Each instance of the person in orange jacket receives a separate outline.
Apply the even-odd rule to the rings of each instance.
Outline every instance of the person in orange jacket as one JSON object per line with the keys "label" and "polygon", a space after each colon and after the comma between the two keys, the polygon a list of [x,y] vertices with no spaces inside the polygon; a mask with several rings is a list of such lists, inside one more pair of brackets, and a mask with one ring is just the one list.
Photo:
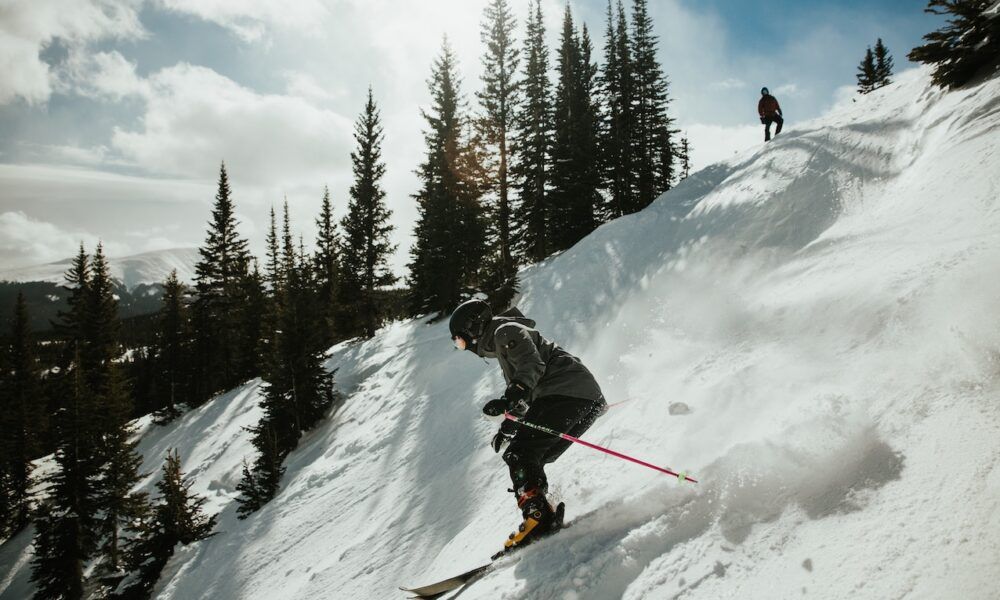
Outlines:
{"label": "person in orange jacket", "polygon": [[761,123],[765,125],[765,141],[769,141],[771,138],[770,128],[772,123],[776,123],[775,135],[779,134],[782,130],[783,120],[781,108],[776,98],[770,94],[768,88],[764,87],[760,90],[762,96],[758,104],[758,110],[760,117]]}

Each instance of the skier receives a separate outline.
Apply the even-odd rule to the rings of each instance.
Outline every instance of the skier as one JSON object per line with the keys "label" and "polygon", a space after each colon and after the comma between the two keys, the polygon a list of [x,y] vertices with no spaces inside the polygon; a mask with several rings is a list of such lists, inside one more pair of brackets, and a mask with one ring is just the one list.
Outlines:
{"label": "skier", "polygon": [[[535,323],[514,308],[495,316],[487,302],[471,299],[457,307],[450,319],[449,328],[456,348],[470,351],[481,357],[498,359],[506,384],[506,389],[502,397],[485,403],[482,411],[489,416],[499,416],[506,411],[529,422],[577,437],[589,428],[596,419],[606,411],[607,405],[599,386],[591,373],[578,359],[542,336],[534,329]],[[570,446],[570,442],[505,419],[490,443],[496,453],[506,444],[502,457],[509,469],[514,494],[523,519],[517,531],[511,534],[505,543],[504,552],[526,544],[561,525],[562,503],[555,509],[546,498],[548,487],[543,465],[553,462]]]}
{"label": "skier", "polygon": [[765,142],[770,141],[771,137],[770,127],[772,122],[776,124],[775,136],[781,132],[783,123],[782,111],[776,98],[770,94],[767,87],[762,87],[761,92],[762,96],[758,104],[758,110],[760,117],[761,123],[765,125]]}

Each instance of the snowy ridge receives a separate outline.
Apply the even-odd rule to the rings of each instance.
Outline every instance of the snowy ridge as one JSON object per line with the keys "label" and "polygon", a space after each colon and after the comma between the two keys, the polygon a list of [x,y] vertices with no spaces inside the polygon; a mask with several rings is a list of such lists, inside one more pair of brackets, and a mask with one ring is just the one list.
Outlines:
{"label": "snowy ridge", "polygon": [[[901,73],[896,83],[837,108],[824,118],[789,128],[768,145],[697,173],[642,212],[605,225],[569,251],[522,272],[521,307],[544,333],[584,359],[616,406],[583,437],[694,474],[702,483],[694,486],[575,447],[546,472],[574,527],[526,549],[460,594],[461,599],[737,598],[995,598],[1000,573],[1000,391],[1000,321],[996,316],[1000,277],[1000,78],[951,94],[930,88],[926,69]],[[487,445],[497,423],[482,416],[480,406],[503,388],[498,368],[450,348],[446,324],[411,321],[390,325],[371,341],[338,345],[327,361],[347,399],[289,458],[280,496],[248,520],[238,522],[232,502],[242,454],[251,455],[243,425],[256,419],[256,382],[222,397],[142,440],[148,469],[155,469],[170,443],[179,446],[185,466],[222,511],[216,536],[176,554],[157,586],[158,599],[230,598],[263,599],[402,598],[397,585],[427,583],[483,562],[518,521],[503,464]],[[24,597],[29,534],[21,534],[0,549],[0,599]],[[691,413],[670,415],[672,402],[685,402]]]}
{"label": "snowy ridge", "polygon": [[[164,250],[152,251],[129,256],[109,259],[109,269],[112,277],[123,284],[129,291],[142,284],[148,285],[162,283],[172,270],[176,270],[180,281],[191,284],[194,280],[196,263],[199,259],[199,252],[197,248],[176,248]],[[0,281],[28,282],[37,281],[56,283],[63,283],[65,274],[70,266],[72,258],[37,266],[0,270]]]}

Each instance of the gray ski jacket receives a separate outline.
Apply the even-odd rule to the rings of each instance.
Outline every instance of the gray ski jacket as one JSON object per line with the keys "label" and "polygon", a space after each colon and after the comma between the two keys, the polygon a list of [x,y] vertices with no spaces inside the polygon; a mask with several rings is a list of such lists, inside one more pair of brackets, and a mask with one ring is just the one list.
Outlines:
{"label": "gray ski jacket", "polygon": [[534,328],[536,322],[523,316],[497,316],[491,320],[477,345],[476,352],[481,357],[498,359],[506,382],[517,381],[531,390],[529,404],[539,397],[558,395],[590,400],[596,402],[603,400],[603,394],[593,375],[577,358],[544,337]]}

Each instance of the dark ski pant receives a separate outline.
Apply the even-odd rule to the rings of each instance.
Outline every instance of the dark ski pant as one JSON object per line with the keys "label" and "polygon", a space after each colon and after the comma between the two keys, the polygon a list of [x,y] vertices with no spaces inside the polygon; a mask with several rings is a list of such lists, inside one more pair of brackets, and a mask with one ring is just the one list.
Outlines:
{"label": "dark ski pant", "polygon": [[[508,465],[515,495],[519,495],[526,490],[536,488],[543,494],[547,492],[547,481],[544,471],[544,465],[553,462],[571,445],[569,441],[529,427],[519,425],[516,433],[502,457]],[[598,401],[562,396],[547,396],[535,399],[523,419],[529,422],[577,437],[587,430],[608,408],[603,398]]]}
{"label": "dark ski pant", "polygon": [[770,129],[772,123],[776,123],[776,129],[774,135],[778,134],[782,131],[783,120],[782,115],[775,114],[765,117],[764,116],[765,134],[765,141],[770,141],[771,137],[771,133]]}

